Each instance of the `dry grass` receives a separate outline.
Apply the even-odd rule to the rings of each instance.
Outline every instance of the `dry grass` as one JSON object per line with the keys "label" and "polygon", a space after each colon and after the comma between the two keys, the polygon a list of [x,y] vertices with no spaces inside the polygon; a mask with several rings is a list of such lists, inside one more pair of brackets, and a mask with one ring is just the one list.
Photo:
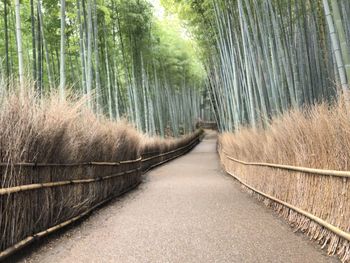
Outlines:
{"label": "dry grass", "polygon": [[[141,137],[131,126],[124,122],[116,123],[95,116],[84,107],[85,104],[83,100],[72,103],[61,103],[53,96],[45,100],[40,104],[37,99],[29,94],[22,100],[15,95],[11,95],[3,101],[0,112],[0,162],[9,163],[9,166],[1,168],[0,187],[4,188],[27,184],[40,183],[104,176],[132,169],[131,165],[120,167],[86,167],[80,166],[67,168],[57,167],[44,168],[22,167],[18,168],[10,164],[18,162],[53,163],[71,163],[95,161],[105,161],[114,162],[125,160],[137,159],[140,153]],[[125,179],[118,178],[92,184],[74,185],[14,194],[0,197],[0,233],[1,237],[0,250],[3,250],[28,236],[48,228],[75,216],[86,210],[111,195],[123,190],[140,180],[139,174],[134,174]]]}
{"label": "dry grass", "polygon": [[[112,162],[138,159],[143,151],[150,149],[157,152],[162,152],[180,147],[188,142],[188,137],[170,141],[157,138],[150,138],[145,141],[145,136],[137,132],[131,125],[124,121],[113,122],[101,117],[97,117],[85,107],[85,101],[73,99],[73,102],[60,103],[56,96],[52,96],[41,102],[30,94],[25,95],[25,99],[20,99],[14,94],[5,98],[2,102],[0,110],[0,161],[9,165],[0,169],[0,188],[5,188],[28,184],[64,181],[78,179],[92,179],[141,168],[141,162],[106,167],[102,166],[46,167],[16,167],[11,164],[20,162],[53,163]],[[0,196],[0,251],[4,250],[27,237],[56,225],[80,214],[98,203],[127,189],[141,181],[141,170],[127,175],[90,183],[48,188]]]}
{"label": "dry grass", "polygon": [[183,137],[177,138],[169,138],[165,139],[160,137],[151,137],[145,134],[142,135],[142,139],[141,150],[143,154],[152,153],[157,152],[155,153],[160,153],[160,154],[165,152],[170,151],[176,148],[185,146],[193,140],[203,133],[203,131],[202,130],[198,130],[192,134],[181,136]]}
{"label": "dry grass", "polygon": [[[219,139],[221,160],[228,171],[232,172],[241,180],[251,186],[269,195],[289,203],[306,211],[345,231],[350,233],[350,179],[292,172],[264,167],[247,166],[228,160],[222,152],[223,149],[232,157],[245,161],[274,163],[324,169],[343,170],[350,171],[350,119],[342,104],[338,103],[337,105],[331,106],[324,104],[302,111],[295,110],[272,121],[271,126],[267,130],[260,129],[254,130],[245,128],[234,134],[222,134]],[[348,241],[343,240],[307,219],[286,208],[265,199],[265,203],[273,207],[295,227],[308,234],[311,238],[319,241],[324,247],[328,247],[329,254],[337,254],[344,261],[350,261],[350,246]]]}
{"label": "dry grass", "polygon": [[[198,130],[191,134],[183,136],[179,138],[169,138],[165,139],[158,137],[150,137],[146,135],[142,136],[141,154],[143,159],[146,160],[149,158],[152,158],[150,160],[143,162],[142,166],[143,170],[147,170],[158,164],[177,157],[178,156],[186,153],[190,150],[200,141],[200,137],[203,133],[203,130]],[[164,154],[168,152],[171,154]]]}

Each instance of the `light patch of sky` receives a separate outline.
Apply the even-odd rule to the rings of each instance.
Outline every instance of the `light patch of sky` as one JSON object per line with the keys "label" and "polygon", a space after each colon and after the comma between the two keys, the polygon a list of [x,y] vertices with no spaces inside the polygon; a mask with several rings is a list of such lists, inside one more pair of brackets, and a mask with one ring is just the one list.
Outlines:
{"label": "light patch of sky", "polygon": [[149,1],[154,7],[155,16],[159,18],[160,20],[164,19],[165,15],[165,10],[163,6],[161,5],[160,0],[149,0]]}
{"label": "light patch of sky", "polygon": [[[178,18],[176,14],[171,14],[167,13],[165,9],[160,2],[160,0],[149,0],[149,2],[153,5],[154,9],[154,13],[156,17],[160,20],[162,20],[166,19],[170,21],[173,20],[175,24],[176,22],[174,21],[179,19]],[[183,26],[181,26],[180,30],[181,36],[182,38],[187,39],[191,39],[191,36],[187,29]]]}

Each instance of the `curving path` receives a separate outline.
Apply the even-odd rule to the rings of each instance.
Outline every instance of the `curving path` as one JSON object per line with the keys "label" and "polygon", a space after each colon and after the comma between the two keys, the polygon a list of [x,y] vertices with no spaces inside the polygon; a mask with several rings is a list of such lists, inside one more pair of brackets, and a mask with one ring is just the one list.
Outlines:
{"label": "curving path", "polygon": [[221,172],[215,150],[217,136],[211,132],[198,147],[189,154],[150,172],[141,186],[135,191],[99,210],[78,226],[46,240],[47,244],[42,244],[33,249],[18,261],[23,262],[182,262],[323,262],[336,262],[335,258],[330,258],[304,236],[293,233],[290,227],[270,210],[242,191],[235,181]]}

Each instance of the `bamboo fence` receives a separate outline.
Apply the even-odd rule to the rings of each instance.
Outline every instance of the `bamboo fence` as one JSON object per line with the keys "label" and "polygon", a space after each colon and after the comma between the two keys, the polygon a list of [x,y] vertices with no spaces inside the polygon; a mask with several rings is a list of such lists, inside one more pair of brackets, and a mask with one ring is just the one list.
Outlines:
{"label": "bamboo fence", "polygon": [[[188,152],[198,144],[203,133],[199,131],[172,146],[165,151],[161,149],[151,152],[144,152],[139,159],[116,162],[91,162],[62,164],[48,163],[0,163],[0,170],[1,174],[10,167],[16,172],[27,170],[23,174],[28,175],[30,183],[18,185],[14,181],[12,187],[0,188],[0,233],[1,237],[0,250],[0,261],[27,245],[38,239],[79,220],[98,207],[115,197],[123,194],[139,185],[142,179],[141,175],[155,167],[178,157]],[[72,173],[80,175],[79,179],[68,179]]]}
{"label": "bamboo fence", "polygon": [[273,208],[295,228],[305,233],[313,239],[318,241],[323,247],[328,247],[328,254],[333,255],[337,254],[342,262],[350,262],[350,231],[349,216],[350,186],[349,181],[350,175],[350,171],[344,171],[317,169],[305,167],[276,164],[272,163],[248,162],[234,158],[226,152],[223,145],[219,142],[218,149],[221,161],[226,172],[240,182],[247,191],[256,196],[267,205]]}

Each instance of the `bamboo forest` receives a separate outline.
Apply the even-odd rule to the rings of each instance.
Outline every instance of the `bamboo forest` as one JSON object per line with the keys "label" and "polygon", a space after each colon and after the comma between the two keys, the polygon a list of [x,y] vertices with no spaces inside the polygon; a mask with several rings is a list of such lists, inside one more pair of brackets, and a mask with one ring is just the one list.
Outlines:
{"label": "bamboo forest", "polygon": [[340,262],[350,261],[350,0],[0,0],[0,262]]}

